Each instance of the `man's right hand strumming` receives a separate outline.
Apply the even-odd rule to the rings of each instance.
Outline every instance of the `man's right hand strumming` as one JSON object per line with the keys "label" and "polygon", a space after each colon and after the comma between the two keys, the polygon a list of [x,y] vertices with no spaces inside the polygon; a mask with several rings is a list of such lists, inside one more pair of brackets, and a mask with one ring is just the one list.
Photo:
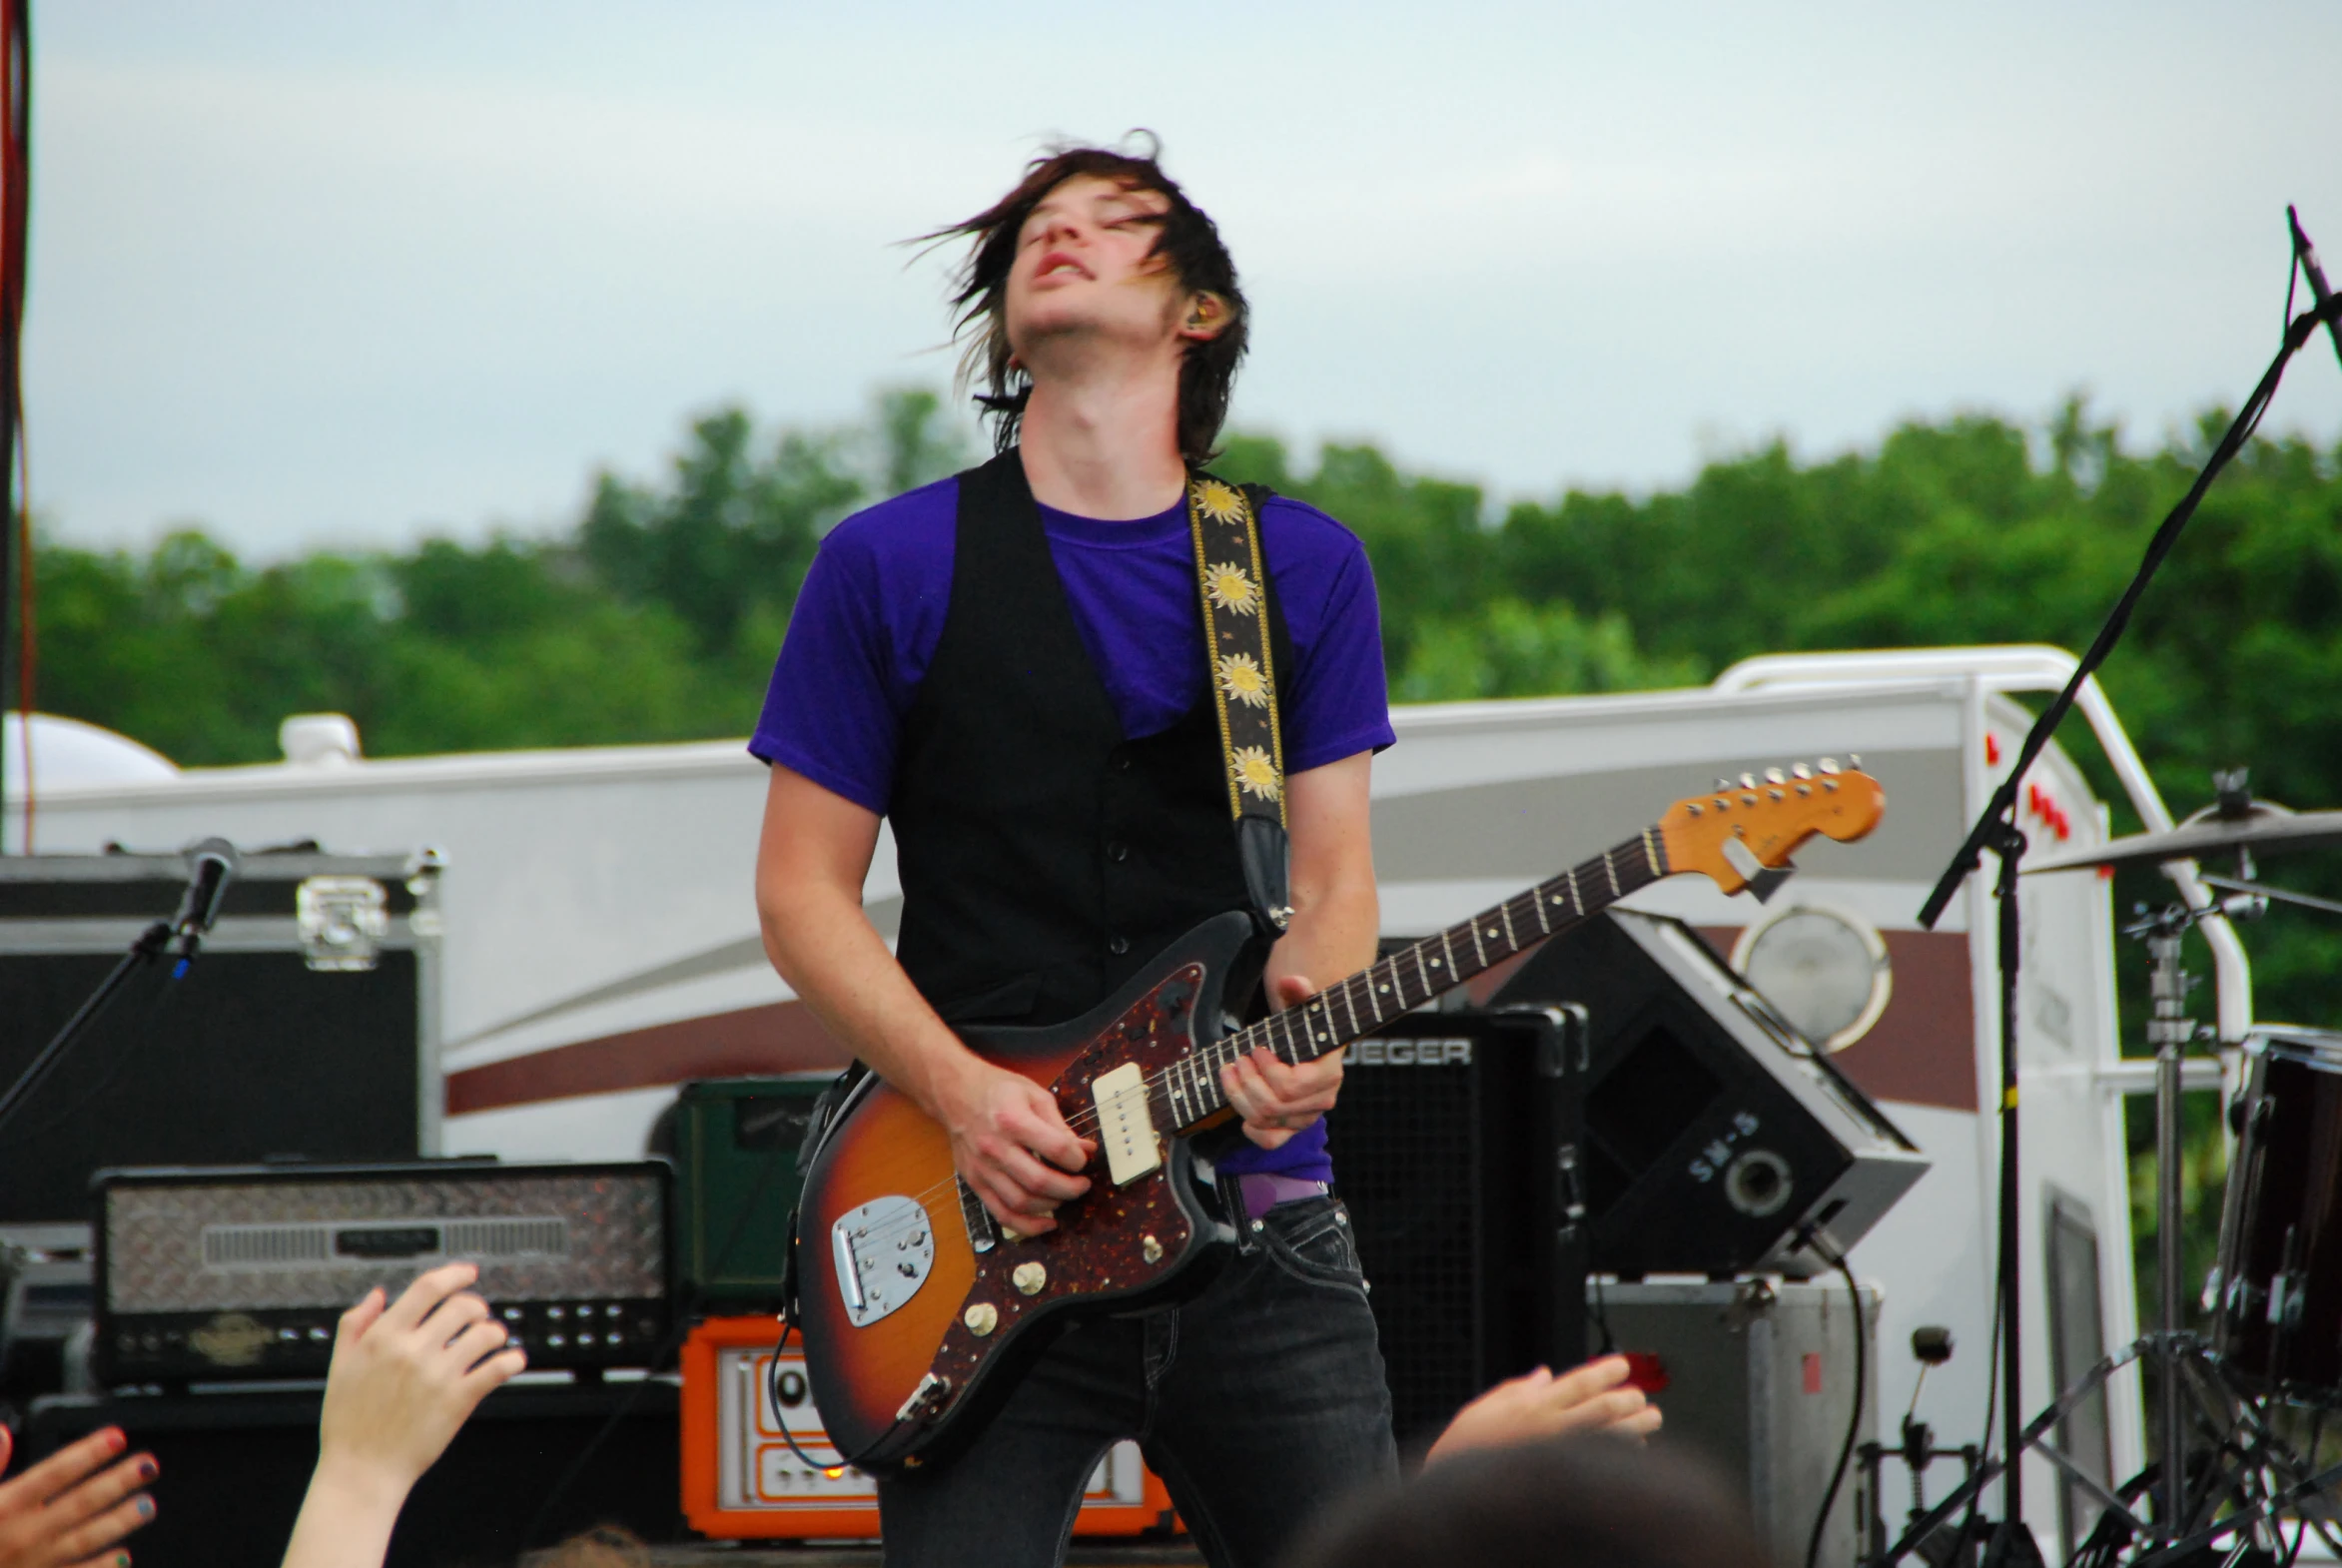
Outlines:
{"label": "man's right hand strumming", "polygon": [[933,1112],[949,1131],[954,1161],[961,1176],[999,1222],[1021,1235],[1039,1234],[1055,1228],[1054,1208],[1089,1191],[1091,1180],[1080,1174],[1097,1150],[1097,1141],[1077,1138],[1064,1121],[1054,1097],[1033,1081],[968,1054],[964,1063],[936,1075]]}
{"label": "man's right hand strumming", "polygon": [[907,1094],[948,1130],[956,1169],[997,1220],[1022,1235],[1054,1228],[1053,1209],[1090,1189],[1082,1171],[1098,1146],[1072,1134],[1051,1095],[1030,1080],[986,1062],[965,1047],[917,992],[865,914],[860,897],[880,828],[878,815],[778,765],[772,769],[757,875],[757,899],[766,947],[775,967],[831,1030],[889,1083]]}

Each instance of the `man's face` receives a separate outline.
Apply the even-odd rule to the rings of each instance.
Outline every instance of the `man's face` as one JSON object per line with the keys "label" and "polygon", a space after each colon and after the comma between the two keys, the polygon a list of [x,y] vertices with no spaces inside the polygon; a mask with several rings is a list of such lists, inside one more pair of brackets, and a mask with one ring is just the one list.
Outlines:
{"label": "man's face", "polygon": [[1049,341],[1070,336],[1116,339],[1137,347],[1156,342],[1169,347],[1177,336],[1182,298],[1167,262],[1154,252],[1170,202],[1161,192],[1130,188],[1107,178],[1077,175],[1054,188],[1023,223],[1007,285],[1007,323],[1011,349],[1030,366],[1035,352],[1046,353]]}

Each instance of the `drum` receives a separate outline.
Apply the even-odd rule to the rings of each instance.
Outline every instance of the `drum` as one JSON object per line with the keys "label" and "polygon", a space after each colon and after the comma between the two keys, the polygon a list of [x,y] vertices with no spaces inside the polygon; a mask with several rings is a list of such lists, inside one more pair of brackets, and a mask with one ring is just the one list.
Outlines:
{"label": "drum", "polygon": [[2342,1404],[2342,1034],[2304,1029],[2262,1030],[2246,1046],[2246,1082],[2235,1156],[2224,1199],[2217,1266],[2206,1291],[2215,1306],[2215,1347],[2234,1373],[2262,1390],[2318,1404]]}

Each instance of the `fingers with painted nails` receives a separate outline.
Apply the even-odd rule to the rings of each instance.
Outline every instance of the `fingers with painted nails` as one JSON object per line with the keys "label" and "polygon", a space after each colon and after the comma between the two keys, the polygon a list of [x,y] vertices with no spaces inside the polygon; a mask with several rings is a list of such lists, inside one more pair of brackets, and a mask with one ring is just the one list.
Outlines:
{"label": "fingers with painted nails", "polygon": [[[159,1473],[151,1454],[125,1452],[129,1445],[123,1430],[110,1426],[68,1446],[0,1486],[0,1568],[59,1568],[65,1564],[129,1568],[129,1552],[112,1548],[155,1516],[155,1503],[143,1490]],[[0,1472],[6,1469],[12,1445],[8,1430],[0,1427]]]}

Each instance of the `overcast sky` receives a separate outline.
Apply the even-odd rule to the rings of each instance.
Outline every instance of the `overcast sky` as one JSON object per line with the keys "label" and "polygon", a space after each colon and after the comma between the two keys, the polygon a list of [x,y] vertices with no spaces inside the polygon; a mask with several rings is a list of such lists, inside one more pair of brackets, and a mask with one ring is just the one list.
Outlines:
{"label": "overcast sky", "polygon": [[[2283,204],[2295,200],[2342,280],[2342,7],[2329,0],[1964,4],[1193,4],[1006,12],[963,4],[585,3],[83,0],[36,6],[36,164],[27,377],[34,504],[65,539],[143,544],[167,523],[197,519],[248,556],[568,523],[596,465],[655,472],[693,410],[738,398],[768,422],[848,419],[879,385],[947,380],[940,272],[892,243],[989,203],[1046,135],[1159,130],[1171,169],[1224,228],[1256,310],[1237,421],[1292,438],[1375,438],[1409,464],[1487,482],[1499,498],[1582,485],[1671,485],[1710,455],[1782,433],[1809,456],[1873,441],[1897,419],[1980,406],[2036,419],[2078,388],[2143,440],[2248,388],[2275,345],[2286,265]],[[2327,347],[2300,360],[2268,424],[2342,439],[2342,370]]]}

